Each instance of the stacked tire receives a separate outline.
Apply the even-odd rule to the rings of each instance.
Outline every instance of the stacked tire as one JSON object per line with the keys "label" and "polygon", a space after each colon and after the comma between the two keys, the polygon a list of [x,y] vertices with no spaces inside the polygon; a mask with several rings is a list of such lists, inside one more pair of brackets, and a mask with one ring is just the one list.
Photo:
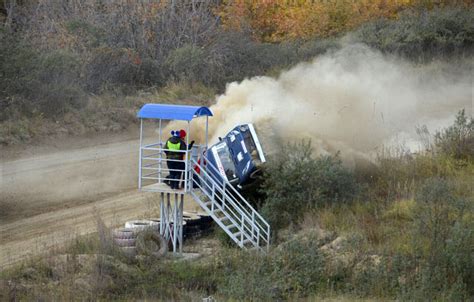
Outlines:
{"label": "stacked tire", "polygon": [[159,222],[147,220],[126,221],[125,228],[116,229],[113,233],[113,239],[116,246],[118,247],[122,254],[128,258],[134,258],[138,255],[152,256],[157,258],[162,257],[168,252],[168,246],[166,240],[159,233]]}
{"label": "stacked tire", "polygon": [[121,228],[113,231],[113,240],[115,244],[118,248],[122,254],[128,258],[134,258],[138,254],[137,251],[136,244],[138,232],[137,230],[130,228]]}
{"label": "stacked tire", "polygon": [[196,238],[203,235],[209,231],[211,227],[212,223],[212,219],[210,216],[203,214],[199,214],[184,212],[183,214],[183,218],[186,223],[186,225],[183,230],[183,235],[184,239]]}
{"label": "stacked tire", "polygon": [[[129,258],[134,258],[138,255],[143,255],[157,257],[162,257],[168,252],[169,245],[160,233],[160,218],[151,218],[144,220],[133,220],[125,222],[125,228],[116,229],[113,233],[113,240],[115,244],[124,255]],[[187,239],[196,238],[205,234],[211,230],[212,222],[212,218],[206,214],[202,214],[183,212],[183,239]]]}

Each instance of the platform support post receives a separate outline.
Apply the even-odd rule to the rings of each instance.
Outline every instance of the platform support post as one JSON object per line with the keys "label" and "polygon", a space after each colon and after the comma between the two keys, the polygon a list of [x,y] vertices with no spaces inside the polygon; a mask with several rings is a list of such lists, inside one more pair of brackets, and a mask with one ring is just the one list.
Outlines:
{"label": "platform support post", "polygon": [[166,201],[163,193],[161,193],[160,210],[160,234],[164,237],[167,242],[171,243],[173,251],[173,253],[182,253],[183,235],[183,216],[184,194],[174,193],[174,202],[171,201],[171,193],[166,193]]}
{"label": "platform support post", "polygon": [[160,197],[160,225],[159,232],[160,230],[160,235],[164,236],[165,228],[165,223],[164,215],[165,211],[164,210],[164,205],[165,201],[164,194],[165,193],[161,192]]}
{"label": "platform support post", "polygon": [[138,181],[138,186],[140,190],[142,186],[142,159],[143,153],[142,149],[143,131],[143,119],[140,119],[140,137],[139,156],[139,162]]}
{"label": "platform support post", "polygon": [[181,194],[180,197],[181,197],[179,205],[179,238],[178,236],[179,242],[179,253],[182,254],[183,238],[183,212],[184,198],[184,194]]}

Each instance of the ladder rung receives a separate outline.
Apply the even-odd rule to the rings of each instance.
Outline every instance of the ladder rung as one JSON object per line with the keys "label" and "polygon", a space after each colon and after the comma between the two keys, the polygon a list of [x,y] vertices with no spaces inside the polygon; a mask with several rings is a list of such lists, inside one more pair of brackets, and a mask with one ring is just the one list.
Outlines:
{"label": "ladder rung", "polygon": [[229,230],[233,228],[238,228],[238,226],[233,224],[230,225],[226,228]]}
{"label": "ladder rung", "polygon": [[252,241],[250,239],[247,239],[243,240],[242,244],[243,243],[244,246],[247,242],[248,243]]}
{"label": "ladder rung", "polygon": [[241,235],[243,233],[241,232],[240,231],[232,234],[236,237],[237,237]]}

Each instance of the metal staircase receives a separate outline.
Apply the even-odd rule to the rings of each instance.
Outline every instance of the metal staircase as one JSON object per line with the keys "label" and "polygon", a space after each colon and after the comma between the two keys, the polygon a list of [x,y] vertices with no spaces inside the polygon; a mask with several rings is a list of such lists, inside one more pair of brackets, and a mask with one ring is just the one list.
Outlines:
{"label": "metal staircase", "polygon": [[196,159],[192,157],[188,166],[189,186],[188,191],[194,199],[202,208],[227,234],[240,248],[251,249],[268,250],[270,242],[270,226],[265,220],[248,202],[233,186],[226,182],[216,178],[219,173],[216,167],[209,163],[200,164]]}
{"label": "metal staircase", "polygon": [[[184,195],[190,194],[194,199],[230,237],[241,248],[249,249],[268,250],[270,241],[270,226],[264,219],[242,196],[234,187],[221,177],[218,169],[210,163],[206,163],[205,151],[208,147],[208,118],[213,115],[208,107],[149,103],[143,106],[137,115],[140,120],[140,138],[138,184],[139,189],[143,191],[160,193],[160,233],[172,244],[174,253],[182,251],[183,217],[183,211]],[[166,150],[162,121],[176,121],[187,122],[186,130],[179,130],[187,133],[185,143],[188,149],[190,143],[191,121],[197,118],[205,118],[205,146],[196,145],[190,150]],[[151,143],[145,143],[144,128],[145,124],[154,125],[153,136],[158,133],[158,141],[155,137]],[[182,153],[182,159],[170,159],[165,156],[167,151]],[[178,189],[167,186],[172,181],[179,182]],[[181,168],[176,167],[170,168],[170,162],[179,162]],[[200,164],[198,157],[202,158],[204,162]],[[174,136],[177,130],[169,132]],[[174,174],[172,178],[168,174]]]}

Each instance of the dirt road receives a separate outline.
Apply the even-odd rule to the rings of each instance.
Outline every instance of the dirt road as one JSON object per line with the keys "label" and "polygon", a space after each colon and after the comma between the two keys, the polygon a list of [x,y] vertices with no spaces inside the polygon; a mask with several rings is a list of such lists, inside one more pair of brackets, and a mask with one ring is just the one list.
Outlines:
{"label": "dirt road", "polygon": [[[78,235],[96,231],[97,215],[108,225],[120,225],[126,220],[146,217],[157,216],[158,194],[138,192],[137,187],[138,140],[126,140],[65,151],[57,151],[11,160],[1,161],[0,186],[0,270],[30,255],[46,252],[52,247],[63,244]],[[196,211],[199,207],[190,200],[185,200],[185,210]]]}

